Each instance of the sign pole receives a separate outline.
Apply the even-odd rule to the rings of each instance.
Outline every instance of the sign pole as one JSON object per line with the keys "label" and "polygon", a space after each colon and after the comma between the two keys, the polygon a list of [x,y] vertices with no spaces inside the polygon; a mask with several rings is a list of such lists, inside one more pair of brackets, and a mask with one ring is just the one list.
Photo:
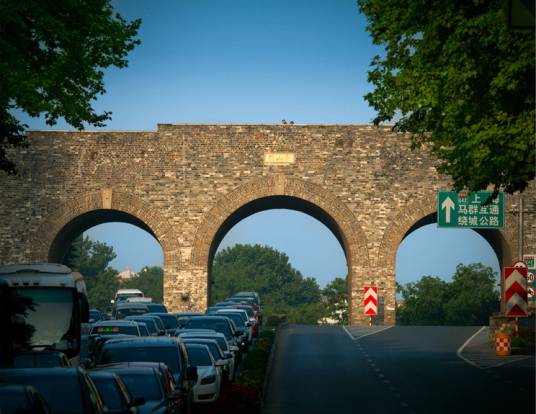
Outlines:
{"label": "sign pole", "polygon": [[518,337],[519,335],[519,334],[518,317],[515,317],[515,336]]}

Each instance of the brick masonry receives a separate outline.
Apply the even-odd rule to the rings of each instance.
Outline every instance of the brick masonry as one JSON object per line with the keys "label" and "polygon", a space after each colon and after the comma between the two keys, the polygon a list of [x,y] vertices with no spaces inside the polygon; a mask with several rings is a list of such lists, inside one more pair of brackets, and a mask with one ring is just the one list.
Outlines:
{"label": "brick masonry", "polygon": [[[362,286],[378,284],[384,303],[385,324],[395,322],[395,263],[398,246],[409,229],[418,221],[436,212],[436,191],[450,189],[448,178],[437,176],[435,161],[423,151],[410,151],[409,136],[392,132],[390,128],[365,125],[178,125],[160,124],[155,132],[89,132],[35,131],[30,133],[30,146],[13,154],[20,168],[20,176],[14,177],[0,173],[2,200],[0,207],[0,262],[61,260],[70,240],[89,227],[105,221],[128,221],[149,231],[160,241],[164,254],[164,293],[166,305],[173,310],[203,310],[207,305],[210,262],[217,242],[230,224],[262,208],[288,206],[307,212],[325,223],[338,237],[347,257],[351,298],[351,323],[367,323],[369,319],[362,315]],[[492,231],[498,243],[504,265],[517,257],[518,231],[518,195],[506,199],[506,228],[501,231]],[[524,195],[524,253],[536,253],[536,185],[532,183]]]}

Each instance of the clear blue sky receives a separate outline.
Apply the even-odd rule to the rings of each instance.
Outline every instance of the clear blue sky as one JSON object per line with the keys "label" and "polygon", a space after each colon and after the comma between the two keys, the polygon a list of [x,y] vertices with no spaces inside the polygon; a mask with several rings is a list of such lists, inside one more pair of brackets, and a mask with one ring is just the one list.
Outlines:
{"label": "clear blue sky", "polygon": [[[129,67],[121,70],[107,69],[105,79],[107,92],[94,103],[98,111],[111,110],[114,116],[105,129],[114,130],[154,130],[157,123],[279,123],[283,118],[298,123],[369,124],[375,114],[362,97],[372,88],[367,82],[367,71],[372,57],[382,51],[371,42],[365,30],[366,20],[358,11],[355,0],[161,0],[154,2],[143,0],[119,0],[114,2],[116,8],[126,19],[143,18],[139,37],[143,43],[129,55]],[[232,229],[222,243],[225,247],[235,242],[268,244],[288,254],[294,266],[308,276],[316,276],[322,287],[334,277],[346,274],[346,265],[342,251],[336,240],[322,224],[300,213],[285,211],[267,211],[247,218]],[[471,230],[440,231],[430,225],[408,237],[399,248],[397,278],[404,283],[426,274],[450,278],[457,263],[483,262],[499,270],[496,257],[483,239]],[[127,266],[137,270],[143,265],[162,264],[162,253],[157,243],[149,236],[126,225],[110,224],[91,229],[89,235],[112,244],[119,256],[113,264],[120,270]],[[48,128],[41,119],[23,118],[34,129]],[[55,128],[69,128],[60,122]]]}

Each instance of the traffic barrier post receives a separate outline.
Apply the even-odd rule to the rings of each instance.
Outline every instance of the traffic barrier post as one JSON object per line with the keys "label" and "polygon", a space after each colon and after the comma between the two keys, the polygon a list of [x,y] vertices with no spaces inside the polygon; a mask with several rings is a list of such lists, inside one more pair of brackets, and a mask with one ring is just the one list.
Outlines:
{"label": "traffic barrier post", "polygon": [[510,356],[511,354],[511,348],[510,337],[507,333],[497,332],[495,336],[496,348],[496,355],[499,356]]}

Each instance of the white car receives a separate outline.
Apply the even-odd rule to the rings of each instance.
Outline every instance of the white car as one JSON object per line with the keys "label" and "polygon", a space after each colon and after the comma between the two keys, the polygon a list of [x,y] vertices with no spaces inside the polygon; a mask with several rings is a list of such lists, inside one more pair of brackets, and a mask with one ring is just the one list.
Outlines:
{"label": "white car", "polygon": [[219,398],[221,386],[221,367],[226,363],[223,361],[215,361],[207,345],[189,343],[185,343],[185,345],[188,356],[189,365],[197,367],[197,381],[193,388],[195,403],[210,403],[215,401]]}
{"label": "white car", "polygon": [[214,331],[206,330],[200,331],[186,331],[182,332],[179,336],[183,339],[191,338],[206,339],[213,339],[217,341],[220,347],[224,353],[228,365],[227,374],[228,374],[227,381],[230,385],[234,380],[236,372],[237,363],[235,360],[235,355],[238,350],[238,347],[230,345],[226,339],[224,334]]}
{"label": "white car", "polygon": [[231,383],[233,376],[234,365],[233,360],[232,354],[224,352],[218,343],[217,339],[211,338],[204,338],[184,337],[180,339],[182,339],[184,343],[194,343],[204,345],[208,347],[213,357],[216,362],[223,361],[224,365],[218,368],[222,377],[222,383]]}

